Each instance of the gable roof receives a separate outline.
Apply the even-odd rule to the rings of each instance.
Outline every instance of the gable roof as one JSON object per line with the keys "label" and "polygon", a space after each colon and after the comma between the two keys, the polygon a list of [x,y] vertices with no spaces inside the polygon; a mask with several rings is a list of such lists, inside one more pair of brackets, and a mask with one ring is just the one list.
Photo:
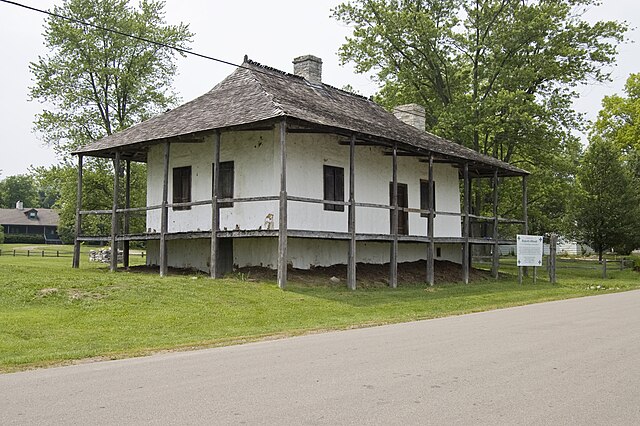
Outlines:
{"label": "gable roof", "polygon": [[134,126],[94,142],[78,150],[74,154],[113,157],[116,150],[135,152],[150,144],[177,138],[191,138],[218,129],[225,129],[266,123],[286,117],[296,120],[303,125],[307,124],[346,135],[354,133],[357,137],[391,144],[396,142],[400,148],[411,151],[430,152],[447,159],[460,162],[468,161],[492,169],[499,168],[502,175],[523,175],[528,173],[514,166],[408,125],[371,100],[333,87],[323,83],[312,83],[301,77],[264,66],[245,57],[243,64],[207,93],[174,109]]}
{"label": "gable roof", "polygon": [[[58,226],[59,222],[59,215],[57,211],[50,209],[39,208],[34,210],[34,208],[21,210],[13,208],[15,209],[0,209],[0,225],[24,225],[47,226]],[[28,213],[34,211],[38,214],[35,219],[31,219],[28,217]]]}

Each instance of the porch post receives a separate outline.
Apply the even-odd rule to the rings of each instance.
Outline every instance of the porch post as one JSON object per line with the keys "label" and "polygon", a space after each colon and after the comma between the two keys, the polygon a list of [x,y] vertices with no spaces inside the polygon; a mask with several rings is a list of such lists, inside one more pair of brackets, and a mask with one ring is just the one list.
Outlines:
{"label": "porch post", "polygon": [[[129,209],[131,202],[130,196],[131,184],[131,160],[127,159],[125,163],[126,167],[125,195],[125,209]],[[123,266],[125,269],[129,269],[130,246],[130,242],[127,238],[123,242]],[[128,211],[124,213],[124,235],[128,236],[130,231],[130,215]]]}
{"label": "porch post", "polygon": [[118,231],[118,226],[117,213],[119,194],[119,178],[121,167],[121,156],[120,151],[116,151],[114,161],[114,170],[113,193],[113,198],[111,220],[111,248],[110,271],[114,273],[117,269],[118,261],[118,248],[116,239]]}
{"label": "porch post", "polygon": [[280,160],[281,164],[280,177],[279,219],[278,246],[278,272],[277,276],[279,288],[283,289],[286,287],[287,279],[287,202],[286,175],[286,118],[283,118],[280,124]]}
{"label": "porch post", "polygon": [[390,253],[390,288],[397,288],[397,263],[398,241],[398,193],[397,170],[397,144],[394,144],[393,148],[392,175],[392,202],[391,219],[392,217],[391,225],[392,241]]}
{"label": "porch post", "polygon": [[[527,175],[523,175],[522,182],[522,187],[523,219],[523,233],[527,236],[529,231],[528,226],[528,203],[527,180]],[[528,268],[523,266],[523,272],[525,277],[528,277]]]}
{"label": "porch post", "polygon": [[214,141],[214,161],[212,183],[212,199],[211,208],[212,206],[211,233],[210,262],[210,278],[219,278],[220,275],[218,261],[219,256],[218,252],[219,244],[218,240],[219,218],[219,206],[218,202],[219,186],[220,145],[221,139],[220,131],[219,130],[215,132]]}
{"label": "porch post", "polygon": [[429,210],[427,224],[427,233],[429,238],[427,256],[427,281],[430,286],[434,285],[434,256],[435,252],[434,231],[434,218],[435,200],[434,181],[433,158],[433,153],[430,153],[429,157],[428,176],[428,198],[429,202],[428,207]]}
{"label": "porch post", "polygon": [[83,156],[78,154],[77,177],[77,193],[76,214],[74,248],[72,266],[74,268],[79,268],[80,262],[80,243],[79,239],[81,232],[81,225],[82,217],[80,213],[82,206],[82,183],[83,161]]}
{"label": "porch post", "polygon": [[469,235],[469,221],[470,199],[470,190],[469,167],[467,162],[464,165],[463,177],[464,181],[464,199],[463,232],[463,240],[464,238],[463,247],[462,266],[463,272],[463,280],[465,284],[469,283],[470,252]]}
{"label": "porch post", "polygon": [[350,141],[350,160],[349,165],[350,169],[349,188],[349,199],[348,222],[348,230],[350,237],[348,255],[348,269],[347,274],[348,288],[352,290],[356,290],[356,228],[355,183],[355,135],[352,135]]}
{"label": "porch post", "polygon": [[499,236],[498,229],[498,204],[499,200],[498,185],[498,169],[495,168],[492,181],[493,185],[493,241],[492,274],[495,279],[498,279],[499,273],[499,247],[498,240]]}
{"label": "porch post", "polygon": [[166,276],[168,272],[167,257],[167,242],[166,238],[168,229],[168,188],[169,166],[170,146],[170,142],[164,142],[163,163],[163,178],[162,201],[161,213],[160,236],[160,251],[159,255],[160,257],[159,261],[160,265],[160,276],[162,277]]}

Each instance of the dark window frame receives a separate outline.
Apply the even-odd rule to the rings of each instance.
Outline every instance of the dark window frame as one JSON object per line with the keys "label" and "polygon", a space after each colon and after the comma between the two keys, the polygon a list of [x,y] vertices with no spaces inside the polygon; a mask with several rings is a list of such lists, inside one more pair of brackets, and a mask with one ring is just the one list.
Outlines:
{"label": "dark window frame", "polygon": [[[337,201],[344,202],[344,168],[335,166],[323,165],[323,200],[328,201]],[[333,211],[344,212],[344,205],[328,204],[324,204],[324,211]]]}
{"label": "dark window frame", "polygon": [[[192,166],[183,166],[181,167],[173,167],[173,174],[172,197],[172,204],[191,202],[192,182]],[[190,210],[192,206],[172,206],[173,211],[184,210]]]}
{"label": "dark window frame", "polygon": [[[235,184],[235,166],[234,161],[225,161],[219,163],[219,168],[218,179],[219,177],[218,191],[217,195],[219,199],[234,198]],[[224,202],[218,204],[220,208],[231,208],[234,206],[234,202]],[[212,163],[212,172],[214,171],[215,163]],[[212,174],[212,187],[213,185],[213,172]]]}
{"label": "dark window frame", "polygon": [[[408,207],[409,203],[408,196],[409,189],[407,184],[398,182],[398,222],[398,235],[409,235],[409,222],[408,211],[401,210]],[[389,197],[390,201],[389,205],[393,208],[393,182],[389,182]],[[390,233],[393,234],[393,226],[392,219],[393,209],[390,209]],[[404,198],[401,196],[404,195]]]}
{"label": "dark window frame", "polygon": [[[420,179],[420,210],[429,210],[429,189],[428,191],[429,182],[428,180]],[[433,205],[434,215],[435,217],[436,205],[436,183],[437,182],[433,181],[433,185],[431,193],[431,197],[433,197]],[[420,216],[423,217],[428,217],[428,213],[421,213]]]}

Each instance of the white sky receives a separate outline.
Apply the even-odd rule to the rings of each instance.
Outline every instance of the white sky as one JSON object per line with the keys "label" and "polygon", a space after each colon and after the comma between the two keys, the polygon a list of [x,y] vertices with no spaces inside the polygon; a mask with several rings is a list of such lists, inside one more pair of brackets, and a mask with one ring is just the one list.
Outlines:
{"label": "white sky", "polygon": [[[219,1],[197,0],[166,0],[167,21],[171,23],[186,22],[195,35],[191,48],[197,52],[241,64],[244,54],[261,63],[286,71],[292,71],[292,58],[306,54],[312,54],[323,58],[323,81],[337,87],[350,84],[362,94],[368,96],[376,92],[377,86],[365,76],[355,74],[351,66],[339,67],[337,50],[351,30],[330,17],[330,9],[341,2],[337,0],[271,0]],[[29,167],[55,164],[57,160],[51,148],[45,147],[32,131],[34,116],[43,109],[39,103],[28,101],[28,87],[32,84],[29,63],[45,53],[42,36],[44,16],[6,3],[0,4],[0,179],[10,175],[26,173]],[[590,120],[596,117],[603,96],[621,92],[629,73],[640,72],[640,31],[636,28],[640,23],[640,0],[603,0],[602,6],[589,12],[588,20],[607,19],[626,20],[633,29],[627,34],[634,42],[620,46],[617,66],[613,70],[613,82],[581,89],[582,97],[575,104],[577,111],[585,112]],[[233,67],[195,57],[179,58],[174,87],[185,102],[204,93],[233,71]],[[22,0],[22,3],[47,10],[60,1],[48,0]]]}

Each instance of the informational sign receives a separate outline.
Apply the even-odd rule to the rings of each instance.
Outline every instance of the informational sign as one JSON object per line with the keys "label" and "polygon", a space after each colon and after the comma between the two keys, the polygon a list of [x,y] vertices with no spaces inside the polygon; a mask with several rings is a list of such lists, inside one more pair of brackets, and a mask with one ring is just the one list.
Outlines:
{"label": "informational sign", "polygon": [[517,235],[517,266],[533,266],[535,267],[542,266],[543,244],[543,236],[523,235]]}

